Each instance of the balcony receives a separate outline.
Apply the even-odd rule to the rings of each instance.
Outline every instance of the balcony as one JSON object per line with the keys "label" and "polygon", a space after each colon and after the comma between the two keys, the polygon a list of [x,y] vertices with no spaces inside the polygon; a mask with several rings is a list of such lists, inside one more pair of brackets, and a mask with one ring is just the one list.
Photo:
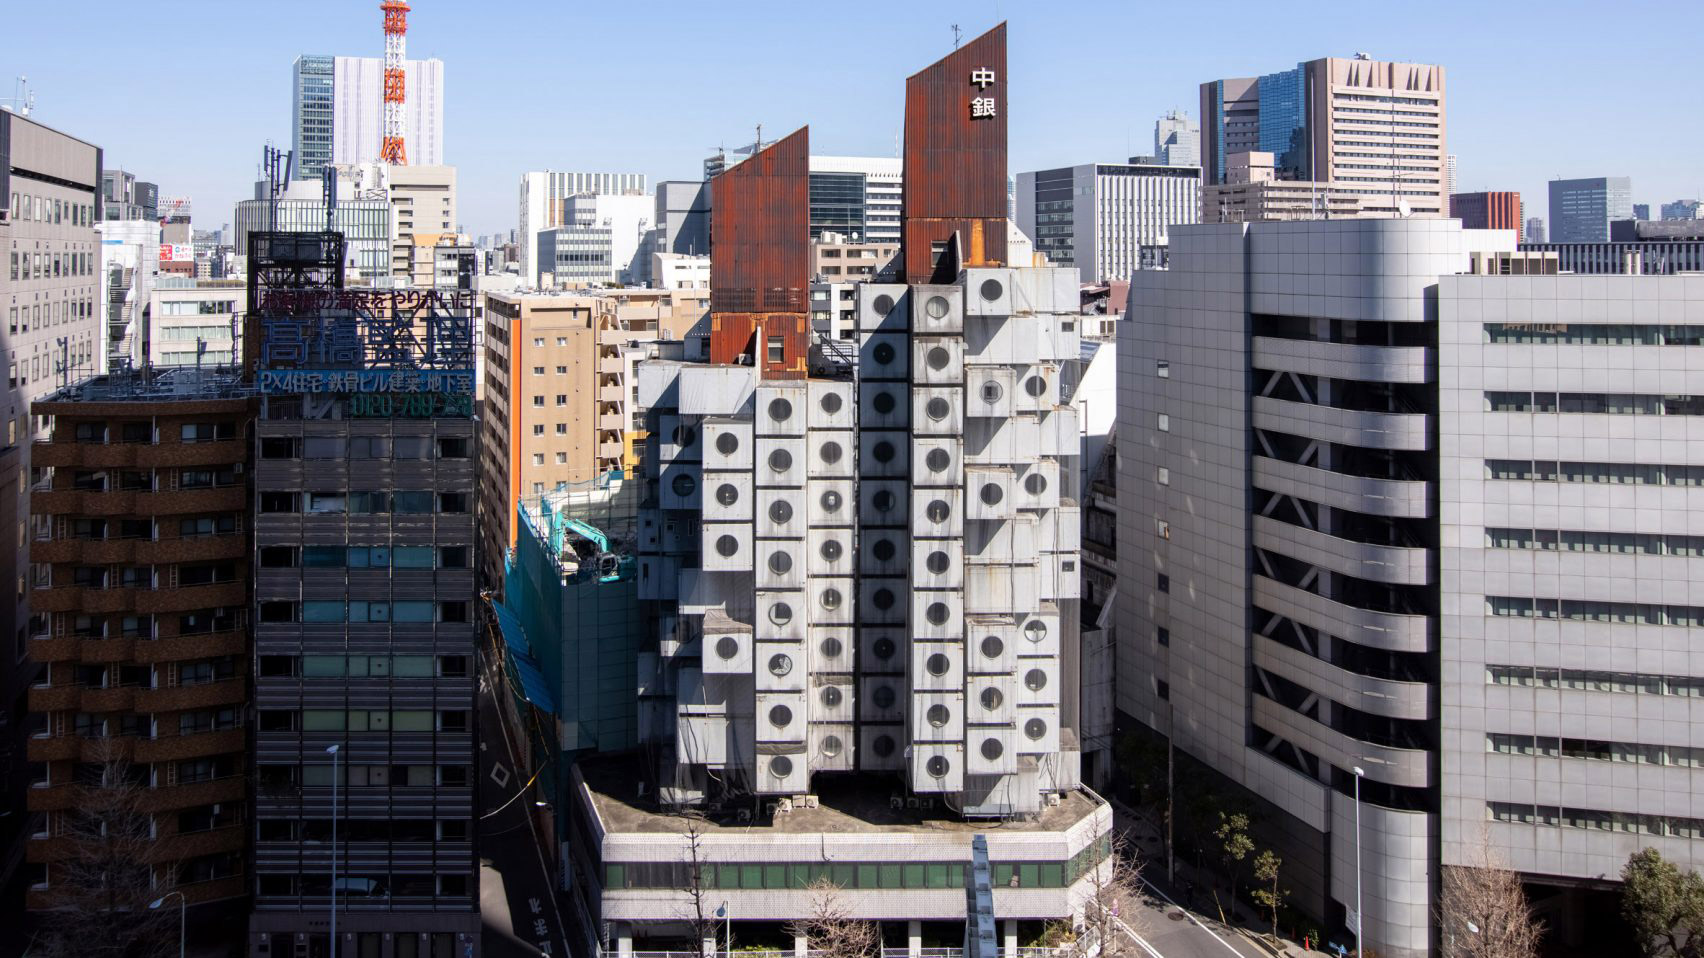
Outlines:
{"label": "balcony", "polygon": [[215,803],[241,801],[246,795],[246,780],[242,775],[194,783],[160,786],[146,790],[138,798],[139,810],[151,813],[203,806]]}
{"label": "balcony", "polygon": [[166,762],[224,754],[241,753],[245,747],[245,729],[238,728],[140,740],[135,746],[135,762]]}
{"label": "balcony", "polygon": [[625,403],[627,396],[627,388],[619,384],[598,386],[595,399],[601,403]]}
{"label": "balcony", "polygon": [[245,681],[241,677],[208,683],[186,686],[138,690],[135,695],[134,711],[151,714],[211,708],[217,706],[241,704],[245,699]]}
{"label": "balcony", "polygon": [[241,654],[247,649],[247,637],[245,632],[232,630],[208,633],[174,636],[136,642],[133,660],[140,664],[148,664]]}
{"label": "balcony", "polygon": [[157,613],[178,612],[217,607],[241,606],[246,604],[248,595],[247,583],[242,581],[220,583],[148,590],[139,590],[135,602],[135,610],[145,613]]}
{"label": "balcony", "polygon": [[37,467],[131,468],[137,466],[141,450],[148,446],[143,443],[81,443],[73,441],[61,441],[39,440],[31,443],[31,465]]}
{"label": "balcony", "polygon": [[162,836],[151,844],[148,857],[155,863],[179,861],[222,852],[239,851],[243,848],[247,828],[239,823],[202,831]]}
{"label": "balcony", "polygon": [[1292,619],[1306,626],[1373,648],[1390,651],[1423,653],[1430,650],[1430,619],[1427,615],[1384,612],[1352,606],[1257,574],[1254,578],[1254,601],[1259,607]]}
{"label": "balcony", "polygon": [[1253,421],[1255,428],[1347,445],[1376,449],[1424,451],[1429,447],[1430,417],[1424,414],[1373,412],[1349,409],[1258,396],[1253,399]]}
{"label": "balcony", "polygon": [[79,652],[79,660],[86,664],[97,664],[132,661],[137,645],[137,639],[133,637],[121,636],[113,638],[87,638],[82,640]]}
{"label": "balcony", "polygon": [[246,487],[239,484],[220,488],[143,492],[60,489],[32,494],[31,509],[38,514],[89,516],[148,515],[176,515],[239,511],[247,509],[248,495]]}
{"label": "balcony", "polygon": [[55,736],[37,735],[30,738],[26,745],[26,755],[31,762],[75,761],[80,753],[82,739],[74,735],[63,735]]}
{"label": "balcony", "polygon": [[1252,364],[1257,369],[1293,372],[1303,375],[1368,382],[1401,383],[1424,383],[1430,381],[1430,349],[1426,347],[1392,347],[1330,343],[1257,336],[1253,338]]}
{"label": "balcony", "polygon": [[70,538],[33,541],[30,550],[31,561],[38,563],[83,565],[160,565],[186,561],[209,561],[221,559],[242,559],[248,555],[245,537],[239,533],[212,536],[174,537],[155,540],[143,538],[118,538],[94,539]]}
{"label": "balcony", "polygon": [[44,783],[34,783],[26,794],[26,808],[32,812],[64,811],[75,807],[81,799],[81,791],[79,787],[69,783],[48,784]]}
{"label": "balcony", "polygon": [[81,696],[80,711],[93,714],[112,712],[132,711],[138,692],[135,686],[104,687],[84,687]]}
{"label": "balcony", "polygon": [[1352,738],[1263,696],[1256,695],[1253,701],[1254,722],[1263,728],[1341,768],[1362,767],[1369,779],[1397,786],[1425,788],[1429,785],[1429,752],[1424,749],[1408,749],[1377,745]]}
{"label": "balcony", "polygon": [[1256,516],[1254,520],[1254,543],[1257,547],[1335,572],[1375,582],[1417,585],[1426,585],[1429,581],[1429,550],[1425,548],[1370,544],[1343,538],[1288,523],[1265,516]]}
{"label": "balcony", "polygon": [[1425,518],[1429,510],[1430,486],[1429,482],[1370,478],[1334,472],[1257,455],[1254,459],[1254,484],[1259,488],[1284,495],[1289,495],[1337,508],[1379,516]]}
{"label": "balcony", "polygon": [[81,699],[82,687],[75,685],[55,686],[57,687],[33,686],[28,689],[27,702],[29,710],[36,713],[45,713],[76,710]]}
{"label": "balcony", "polygon": [[30,637],[27,649],[28,656],[31,661],[39,663],[64,662],[78,661],[83,640],[80,636],[52,636],[43,634]]}
{"label": "balcony", "polygon": [[1264,636],[1255,635],[1253,643],[1255,665],[1344,705],[1378,716],[1403,719],[1422,720],[1428,718],[1431,697],[1430,686],[1424,682],[1397,681],[1366,676],[1346,670]]}

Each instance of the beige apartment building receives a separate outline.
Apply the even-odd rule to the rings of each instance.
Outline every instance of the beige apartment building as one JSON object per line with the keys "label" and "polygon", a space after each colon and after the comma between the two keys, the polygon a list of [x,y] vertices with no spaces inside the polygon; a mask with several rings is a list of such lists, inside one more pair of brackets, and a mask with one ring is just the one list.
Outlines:
{"label": "beige apartment building", "polygon": [[1231,155],[1227,160],[1227,182],[1202,187],[1202,222],[1222,223],[1355,218],[1364,216],[1361,196],[1353,187],[1327,182],[1276,179],[1274,153],[1261,151],[1250,151]]}
{"label": "beige apartment building", "polygon": [[1273,151],[1276,180],[1324,183],[1360,199],[1360,216],[1448,217],[1445,69],[1436,65],[1379,61],[1359,53],[1353,58],[1323,58],[1299,64],[1293,69],[1268,75],[1210,81],[1201,85],[1201,134],[1203,222],[1215,222],[1217,199],[1207,187],[1230,183],[1231,157],[1281,143],[1284,148]]}
{"label": "beige apartment building", "polygon": [[392,210],[392,277],[401,284],[422,288],[444,285],[438,280],[435,248],[445,242],[454,243],[457,231],[456,167],[447,165],[430,166],[393,166],[388,168],[388,194]]}
{"label": "beige apartment building", "polygon": [[898,243],[880,243],[850,242],[843,235],[825,231],[819,240],[813,243],[811,249],[813,275],[818,281],[831,283],[871,281],[898,255]]}
{"label": "beige apartment building", "polygon": [[648,355],[658,340],[684,340],[707,314],[709,290],[622,289],[594,292],[487,292],[484,297],[486,331],[483,414],[486,474],[492,477],[483,495],[493,545],[505,551],[512,540],[515,507],[520,500],[636,467],[636,443],[645,437],[634,401],[633,364]]}

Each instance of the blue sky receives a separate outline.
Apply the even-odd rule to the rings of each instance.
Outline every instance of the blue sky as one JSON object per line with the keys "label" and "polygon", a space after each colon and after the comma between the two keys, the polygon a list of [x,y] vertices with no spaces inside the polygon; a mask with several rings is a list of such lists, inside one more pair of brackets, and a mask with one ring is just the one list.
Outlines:
{"label": "blue sky", "polygon": [[[1440,0],[1427,4],[1324,0],[1307,3],[960,0],[754,0],[623,2],[572,0],[414,0],[408,51],[446,60],[446,159],[460,167],[461,220],[474,235],[516,226],[519,173],[529,169],[639,171],[655,179],[694,178],[711,147],[749,142],[758,122],[769,135],[811,123],[813,152],[893,155],[900,124],[904,77],[950,50],[954,22],[970,35],[1009,20],[1011,172],[1148,153],[1154,118],[1172,106],[1197,112],[1197,84],[1211,78],[1274,72],[1306,59],[1365,51],[1377,58],[1441,63],[1447,68],[1450,151],[1459,156],[1458,190],[1518,189],[1530,215],[1545,215],[1545,181],[1556,176],[1631,175],[1635,202],[1657,203],[1704,193],[1704,91],[1693,66],[1704,13],[1698,0],[1597,2],[1574,0]],[[230,222],[232,203],[250,193],[262,144],[289,142],[290,64],[299,53],[380,56],[383,38],[377,0],[158,0],[150,5],[88,0],[79,4],[9,3],[6,41],[0,44],[0,97],[11,97],[14,76],[27,73],[37,94],[37,119],[104,146],[107,162],[158,182],[164,195],[191,195],[199,228]]]}

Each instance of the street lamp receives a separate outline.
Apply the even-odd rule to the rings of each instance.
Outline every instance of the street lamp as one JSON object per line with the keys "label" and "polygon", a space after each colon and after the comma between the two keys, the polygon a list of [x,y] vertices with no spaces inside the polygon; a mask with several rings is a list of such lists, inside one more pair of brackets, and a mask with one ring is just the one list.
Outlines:
{"label": "street lamp", "polygon": [[1357,766],[1352,769],[1355,779],[1354,793],[1355,809],[1356,884],[1355,901],[1355,916],[1356,952],[1358,956],[1364,954],[1364,928],[1365,920],[1362,899],[1361,828],[1360,788],[1361,780],[1365,773],[1361,767]]}
{"label": "street lamp", "polygon": [[333,785],[331,817],[331,894],[330,917],[330,958],[337,958],[339,952],[337,934],[337,828],[338,806],[337,792],[339,744],[333,744],[324,750],[333,757],[332,768]]}
{"label": "street lamp", "polygon": [[186,928],[186,910],[187,902],[185,896],[179,891],[175,890],[151,902],[148,906],[150,910],[158,910],[175,894],[180,900],[180,958],[184,958],[186,946],[185,942]]}
{"label": "street lamp", "polygon": [[727,901],[724,901],[718,908],[715,915],[724,919],[725,923],[725,954],[731,957],[731,910]]}

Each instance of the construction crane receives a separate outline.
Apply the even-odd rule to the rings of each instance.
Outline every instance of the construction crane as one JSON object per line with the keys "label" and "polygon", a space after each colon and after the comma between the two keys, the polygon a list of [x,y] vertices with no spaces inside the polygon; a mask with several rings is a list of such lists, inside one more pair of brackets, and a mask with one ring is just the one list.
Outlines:
{"label": "construction crane", "polygon": [[407,0],[384,0],[379,4],[384,16],[385,54],[384,63],[383,112],[383,137],[379,158],[389,165],[407,165],[405,141],[406,55],[407,14],[411,10]]}

